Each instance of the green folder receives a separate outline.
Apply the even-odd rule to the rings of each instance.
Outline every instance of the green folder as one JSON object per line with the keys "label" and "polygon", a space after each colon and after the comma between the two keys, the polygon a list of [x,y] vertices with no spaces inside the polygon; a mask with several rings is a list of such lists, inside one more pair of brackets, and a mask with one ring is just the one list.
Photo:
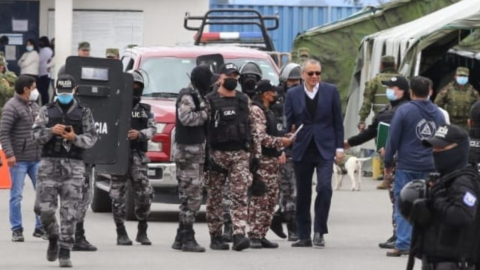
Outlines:
{"label": "green folder", "polygon": [[390,125],[388,123],[380,122],[377,128],[377,136],[376,151],[378,152],[381,148],[385,147],[387,141],[389,130]]}

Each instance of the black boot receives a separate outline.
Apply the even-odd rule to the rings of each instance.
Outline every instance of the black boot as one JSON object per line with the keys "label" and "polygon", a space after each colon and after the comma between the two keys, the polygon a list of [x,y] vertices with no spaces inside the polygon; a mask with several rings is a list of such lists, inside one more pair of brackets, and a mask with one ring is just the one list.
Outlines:
{"label": "black boot", "polygon": [[132,241],[129,238],[125,228],[123,224],[121,225],[117,225],[117,245],[132,245]]}
{"label": "black boot", "polygon": [[183,236],[182,232],[183,228],[183,222],[182,224],[180,221],[179,226],[177,229],[177,233],[175,237],[174,243],[172,245],[172,249],[179,250],[183,249],[182,248],[183,240]]}
{"label": "black boot", "polygon": [[58,257],[59,250],[58,249],[58,237],[53,237],[48,239],[49,241],[49,243],[47,251],[47,260],[50,261],[56,261]]}
{"label": "black boot", "polygon": [[288,237],[288,241],[290,241],[294,242],[298,240],[297,231],[297,226],[294,213],[287,213],[285,216],[286,224],[287,222]]}
{"label": "black boot", "polygon": [[147,235],[147,226],[148,228],[147,221],[145,220],[143,221],[139,221],[138,226],[138,232],[137,234],[136,241],[142,244],[143,245],[150,245],[152,244]]}
{"label": "black boot", "polygon": [[222,237],[225,243],[226,241],[227,243],[232,242],[233,230],[232,221],[229,214],[224,214],[224,231]]}
{"label": "black boot", "polygon": [[205,252],[205,248],[199,245],[196,241],[194,236],[195,234],[194,230],[192,225],[184,225],[184,229],[182,232],[183,236],[183,240],[182,251],[193,252]]}
{"label": "black boot", "polygon": [[241,251],[245,249],[250,247],[250,240],[247,238],[242,234],[237,234],[233,236],[233,243],[232,250],[239,251]]}
{"label": "black boot", "polygon": [[72,264],[70,258],[70,250],[64,248],[60,248],[58,257],[59,259],[59,263],[60,267],[72,267]]}
{"label": "black boot", "polygon": [[80,222],[76,224],[75,237],[75,242],[72,250],[75,251],[97,251],[97,248],[88,242],[85,237],[84,222]]}
{"label": "black boot", "polygon": [[210,247],[212,250],[229,250],[229,248],[230,248],[228,244],[224,242],[222,237],[220,236],[211,236],[211,240]]}
{"label": "black boot", "polygon": [[283,214],[280,209],[274,213],[271,223],[270,228],[277,236],[283,239],[287,238],[283,230],[283,225],[282,223],[284,219]]}
{"label": "black boot", "polygon": [[394,249],[395,247],[396,237],[394,234],[393,236],[389,238],[386,242],[382,243],[379,243],[379,247],[383,249]]}

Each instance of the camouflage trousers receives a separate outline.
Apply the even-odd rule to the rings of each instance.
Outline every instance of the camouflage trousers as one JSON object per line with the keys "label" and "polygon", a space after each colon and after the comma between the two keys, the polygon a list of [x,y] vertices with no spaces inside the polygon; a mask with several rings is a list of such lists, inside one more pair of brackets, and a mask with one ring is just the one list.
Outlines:
{"label": "camouflage trousers", "polygon": [[[49,237],[58,237],[60,246],[67,249],[71,249],[74,242],[74,236],[75,226],[78,216],[78,210],[81,206],[82,196],[82,186],[84,182],[85,166],[82,160],[55,158],[42,158],[37,175],[37,184],[36,193],[35,212],[40,215],[43,227]],[[58,198],[60,198],[60,229],[56,218],[56,212],[58,205]]]}
{"label": "camouflage trousers", "polygon": [[124,224],[124,221],[126,217],[126,204],[127,184],[129,185],[133,193],[135,208],[135,215],[139,221],[147,220],[150,213],[150,209],[154,194],[147,175],[147,161],[144,157],[144,153],[135,152],[131,154],[129,163],[130,165],[127,174],[122,176],[118,175],[111,175],[111,183],[109,195],[112,200],[112,211],[115,224],[120,225]]}
{"label": "camouflage trousers", "polygon": [[207,200],[207,219],[210,235],[215,236],[221,236],[222,232],[223,218],[222,214],[223,210],[222,208],[223,190],[227,176],[230,183],[229,187],[232,203],[230,207],[230,212],[232,219],[234,234],[245,234],[245,229],[247,222],[248,215],[247,211],[248,207],[248,189],[251,185],[252,181],[252,176],[249,170],[249,160],[250,154],[245,151],[225,151],[211,150],[211,158],[219,165],[228,170],[228,175],[213,171],[208,172],[205,182],[206,183],[208,195]]}
{"label": "camouflage trousers", "polygon": [[395,237],[396,233],[396,229],[397,225],[395,219],[395,205],[394,190],[393,192],[394,186],[394,181],[395,177],[396,176],[392,175],[392,179],[389,182],[388,189],[390,201],[392,205],[392,218],[393,234]]}
{"label": "camouflage trousers", "polygon": [[176,163],[176,174],[178,185],[179,197],[181,201],[180,207],[180,222],[187,225],[191,225],[195,222],[195,218],[201,206],[202,201],[203,181],[203,169],[205,157],[205,144],[189,145],[185,145],[175,144],[174,149],[174,159]]}
{"label": "camouflage trousers", "polygon": [[249,238],[261,239],[265,237],[270,225],[275,210],[275,206],[278,204],[279,186],[279,167],[278,158],[262,156],[260,160],[260,166],[256,174],[259,179],[265,183],[267,192],[262,196],[251,196],[249,206],[249,218],[248,220],[250,228],[249,234]]}
{"label": "camouflage trousers", "polygon": [[231,223],[230,208],[232,204],[230,193],[230,182],[228,178],[227,178],[224,186],[223,187],[223,198],[222,202],[224,221],[226,223]]}
{"label": "camouflage trousers", "polygon": [[286,163],[281,165],[279,170],[280,172],[280,200],[279,200],[282,212],[284,213],[291,212],[289,213],[295,212],[296,204],[296,184],[294,172],[293,167],[293,162],[291,158],[292,157],[288,157]]}
{"label": "camouflage trousers", "polygon": [[78,213],[78,221],[76,222],[83,222],[85,218],[86,214],[93,197],[92,182],[91,176],[92,170],[91,171],[92,165],[86,163],[85,168],[86,166],[86,171],[84,179],[85,179],[82,185],[82,199],[79,212]]}

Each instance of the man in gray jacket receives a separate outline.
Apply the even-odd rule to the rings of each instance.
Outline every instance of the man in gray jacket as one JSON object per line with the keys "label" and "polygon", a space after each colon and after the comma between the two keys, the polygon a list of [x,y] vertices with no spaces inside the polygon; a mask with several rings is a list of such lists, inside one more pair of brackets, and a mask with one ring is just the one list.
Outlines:
{"label": "man in gray jacket", "polygon": [[[17,242],[24,242],[21,209],[21,204],[23,188],[26,175],[28,174],[32,182],[34,189],[36,185],[36,175],[40,158],[40,151],[39,146],[35,144],[31,136],[31,131],[34,121],[38,114],[39,107],[35,101],[38,97],[38,91],[36,87],[35,79],[26,75],[20,75],[15,83],[15,95],[4,106],[1,119],[0,130],[0,142],[6,157],[12,180],[9,205],[10,219],[12,234],[12,241]],[[41,223],[37,215],[33,236],[45,238],[45,234],[41,227]],[[26,209],[33,209],[33,207],[29,207]]]}

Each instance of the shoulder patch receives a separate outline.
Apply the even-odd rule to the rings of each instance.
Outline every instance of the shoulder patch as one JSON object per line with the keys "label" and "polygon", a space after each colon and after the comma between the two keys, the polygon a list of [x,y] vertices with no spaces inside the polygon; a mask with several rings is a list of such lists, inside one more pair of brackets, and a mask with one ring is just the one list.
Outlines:
{"label": "shoulder patch", "polygon": [[467,191],[464,196],[463,199],[463,201],[467,206],[472,207],[474,206],[477,200],[476,196],[471,193]]}

